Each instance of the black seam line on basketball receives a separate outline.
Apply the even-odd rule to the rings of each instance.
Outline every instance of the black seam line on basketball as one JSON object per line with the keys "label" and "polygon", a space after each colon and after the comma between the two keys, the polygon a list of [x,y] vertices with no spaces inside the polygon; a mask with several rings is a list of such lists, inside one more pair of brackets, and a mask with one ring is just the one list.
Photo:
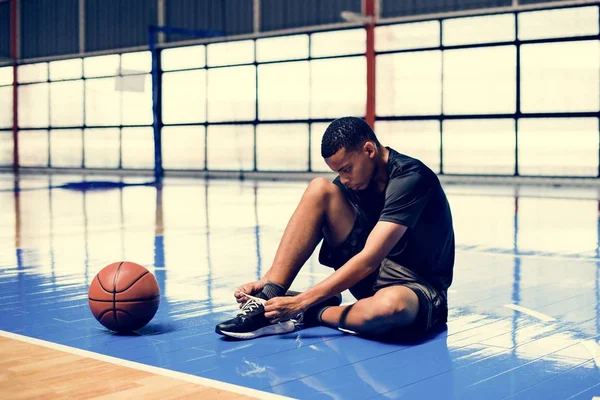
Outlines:
{"label": "black seam line on basketball", "polygon": [[129,289],[132,286],[143,277],[149,273],[149,271],[147,271],[141,275],[132,282],[126,287],[123,289],[119,291],[116,291],[116,286],[115,289],[115,294],[118,293],[122,293]]}
{"label": "black seam line on basketball", "polygon": [[113,311],[113,309],[107,309],[105,310],[101,313],[98,315],[97,319],[100,320],[101,320],[103,316],[109,312]]}
{"label": "black seam line on basketball", "polygon": [[115,322],[118,326],[118,318],[116,312],[116,287],[117,281],[121,266],[122,266],[124,262],[121,262],[118,266],[115,272],[115,274],[113,278],[113,310],[114,314]]}
{"label": "black seam line on basketball", "polygon": [[102,283],[99,278],[99,275],[96,276],[98,282],[100,286],[104,291],[108,293],[112,293],[112,292],[106,289],[102,284]]}
{"label": "black seam line on basketball", "polygon": [[[123,313],[139,321],[143,321],[145,319],[142,319],[124,310],[120,309],[117,309],[115,310]],[[116,315],[116,312],[115,313]]]}
{"label": "black seam line on basketball", "polygon": [[[154,295],[156,296],[139,298],[124,300],[116,300],[117,303],[126,303],[139,301],[156,300],[160,298],[160,295]],[[89,302],[90,301],[103,302],[113,302],[113,300],[103,300],[90,298],[88,297]]]}

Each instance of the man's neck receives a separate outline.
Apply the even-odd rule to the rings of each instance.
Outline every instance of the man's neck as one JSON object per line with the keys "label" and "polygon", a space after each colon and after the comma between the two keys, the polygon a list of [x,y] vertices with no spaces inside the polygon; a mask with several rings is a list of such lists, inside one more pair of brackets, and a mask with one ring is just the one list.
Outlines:
{"label": "man's neck", "polygon": [[389,150],[385,147],[381,145],[380,147],[379,156],[377,157],[375,173],[373,179],[375,183],[378,192],[383,192],[387,186],[388,181],[389,179],[388,174],[388,170],[387,166],[389,158]]}

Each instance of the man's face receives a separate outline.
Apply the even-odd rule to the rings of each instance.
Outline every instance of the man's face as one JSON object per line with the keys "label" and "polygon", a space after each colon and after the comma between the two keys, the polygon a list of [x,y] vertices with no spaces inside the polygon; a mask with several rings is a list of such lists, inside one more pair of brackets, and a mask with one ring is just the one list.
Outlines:
{"label": "man's face", "polygon": [[372,142],[366,142],[362,147],[357,150],[352,151],[348,151],[343,147],[333,155],[325,160],[330,169],[339,174],[341,182],[347,187],[352,190],[363,190],[367,188],[373,175],[375,167],[374,157],[375,153]]}

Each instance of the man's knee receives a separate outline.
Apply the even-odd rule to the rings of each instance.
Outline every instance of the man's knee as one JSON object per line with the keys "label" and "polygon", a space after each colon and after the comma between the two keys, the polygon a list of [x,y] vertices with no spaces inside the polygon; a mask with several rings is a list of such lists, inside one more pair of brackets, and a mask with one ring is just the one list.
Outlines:
{"label": "man's knee", "polygon": [[335,196],[340,194],[339,190],[335,184],[328,180],[321,177],[319,177],[312,180],[309,184],[304,194],[309,197],[311,200],[315,201],[324,206],[327,206]]}
{"label": "man's knee", "polygon": [[417,315],[419,308],[418,298],[414,292],[408,288],[403,286],[392,286],[381,290],[376,293],[374,297],[376,300],[375,305],[372,309],[369,316],[373,324],[384,329],[391,329],[409,325],[414,321]]}

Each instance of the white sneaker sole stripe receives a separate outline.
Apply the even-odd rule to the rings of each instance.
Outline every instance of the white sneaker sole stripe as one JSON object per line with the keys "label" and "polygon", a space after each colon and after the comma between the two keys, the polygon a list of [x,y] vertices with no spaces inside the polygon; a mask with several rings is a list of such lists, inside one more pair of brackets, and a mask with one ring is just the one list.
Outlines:
{"label": "white sneaker sole stripe", "polygon": [[263,336],[288,333],[295,331],[295,323],[291,320],[283,322],[274,324],[266,326],[251,332],[234,332],[220,331],[224,335],[240,339],[251,339]]}

